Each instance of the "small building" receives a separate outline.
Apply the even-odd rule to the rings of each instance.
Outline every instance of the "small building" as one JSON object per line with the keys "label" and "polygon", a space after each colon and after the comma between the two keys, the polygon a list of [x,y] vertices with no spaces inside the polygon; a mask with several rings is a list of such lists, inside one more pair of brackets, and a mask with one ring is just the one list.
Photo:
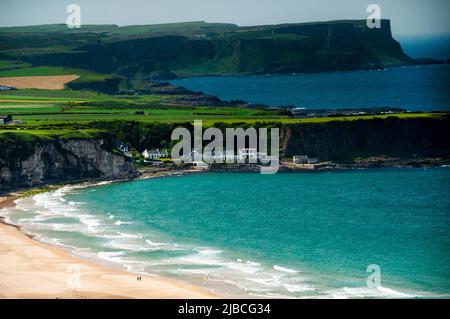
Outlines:
{"label": "small building", "polygon": [[152,159],[157,159],[164,158],[168,157],[168,152],[165,150],[160,151],[159,149],[153,149],[149,151],[147,149],[142,152],[142,156],[147,160]]}
{"label": "small building", "polygon": [[10,86],[2,85],[0,85],[0,91],[4,91],[15,90],[15,88]]}
{"label": "small building", "polygon": [[0,115],[0,124],[10,124],[13,120],[11,115]]}
{"label": "small building", "polygon": [[12,120],[9,124],[15,125],[19,125],[23,123],[22,122],[21,120]]}
{"label": "small building", "polygon": [[208,169],[209,167],[210,166],[206,163],[202,161],[193,161],[192,163],[193,167],[197,168],[198,169]]}
{"label": "small building", "polygon": [[293,163],[296,164],[307,164],[308,162],[308,156],[306,155],[294,155],[293,158]]}
{"label": "small building", "polygon": [[319,161],[318,159],[313,157],[309,157],[306,155],[294,155],[293,158],[293,163],[296,164],[315,164],[319,163]]}
{"label": "small building", "polygon": [[220,163],[226,160],[225,155],[222,151],[218,151],[214,150],[215,151],[208,152],[203,154],[203,159],[209,162],[213,162]]}
{"label": "small building", "polygon": [[287,164],[291,167],[295,169],[314,170],[327,168],[333,166],[333,162],[320,162],[318,158],[310,157],[306,155],[297,155],[293,156],[293,164]]}
{"label": "small building", "polygon": [[243,148],[238,150],[238,158],[241,160],[245,160],[252,161],[256,162],[258,159],[258,153],[256,148]]}

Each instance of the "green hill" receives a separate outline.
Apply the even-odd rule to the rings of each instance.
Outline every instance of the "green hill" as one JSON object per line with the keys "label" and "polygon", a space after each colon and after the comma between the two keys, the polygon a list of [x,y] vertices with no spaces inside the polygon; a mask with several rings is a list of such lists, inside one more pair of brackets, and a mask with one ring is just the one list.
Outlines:
{"label": "green hill", "polygon": [[0,59],[17,60],[37,65],[58,66],[84,69],[102,73],[124,75],[131,79],[200,75],[290,73],[367,69],[410,64],[415,62],[404,54],[398,42],[392,38],[390,20],[383,20],[380,29],[368,29],[365,20],[344,20],[326,22],[240,27],[230,24],[195,22],[139,26],[87,25],[79,29],[69,29],[62,25],[47,25],[31,27],[0,28]]}

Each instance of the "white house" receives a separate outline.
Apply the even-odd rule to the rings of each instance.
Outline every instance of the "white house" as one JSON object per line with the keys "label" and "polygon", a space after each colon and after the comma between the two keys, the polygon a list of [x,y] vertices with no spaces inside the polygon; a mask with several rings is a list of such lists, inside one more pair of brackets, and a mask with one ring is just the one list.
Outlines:
{"label": "white house", "polygon": [[306,155],[294,155],[293,158],[293,163],[296,164],[307,164],[308,162],[308,156]]}
{"label": "white house", "polygon": [[193,161],[192,164],[195,168],[200,169],[208,169],[209,167],[210,166],[206,163],[202,161]]}
{"label": "white house", "polygon": [[256,148],[243,148],[238,150],[238,157],[240,160],[244,160],[248,159],[250,161],[256,162],[258,159],[258,153]]}
{"label": "white house", "polygon": [[212,151],[203,154],[203,159],[210,162],[215,162],[220,163],[225,161],[226,159],[224,152],[220,151]]}
{"label": "white house", "polygon": [[147,149],[142,152],[142,155],[146,160],[151,159],[157,159],[164,158],[168,157],[168,152],[164,150],[160,151],[159,149],[155,149],[148,151]]}
{"label": "white house", "polygon": [[306,155],[294,155],[293,158],[293,163],[296,164],[315,164],[319,163],[319,162],[318,158],[309,157]]}
{"label": "white house", "polygon": [[11,115],[0,115],[0,124],[11,124],[11,123],[13,120]]}
{"label": "white house", "polygon": [[0,91],[6,91],[13,90],[14,88],[14,87],[2,85],[0,85]]}

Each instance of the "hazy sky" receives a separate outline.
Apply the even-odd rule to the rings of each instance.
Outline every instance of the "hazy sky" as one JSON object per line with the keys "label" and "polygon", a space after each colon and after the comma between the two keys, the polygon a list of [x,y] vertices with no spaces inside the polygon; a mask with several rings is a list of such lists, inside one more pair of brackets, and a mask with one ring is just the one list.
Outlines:
{"label": "hazy sky", "polygon": [[379,4],[382,10],[382,18],[392,19],[393,34],[435,34],[450,33],[450,0],[293,0],[39,0],[35,1],[25,0],[0,0],[0,26],[11,26],[56,23],[65,23],[67,17],[66,8],[68,4],[74,3],[80,5],[82,10],[82,23],[93,24],[117,24],[121,25],[140,24],[153,24],[171,22],[203,20],[209,22],[227,22],[242,25],[289,23],[341,19],[363,19],[367,18],[366,8],[368,4],[373,3]]}

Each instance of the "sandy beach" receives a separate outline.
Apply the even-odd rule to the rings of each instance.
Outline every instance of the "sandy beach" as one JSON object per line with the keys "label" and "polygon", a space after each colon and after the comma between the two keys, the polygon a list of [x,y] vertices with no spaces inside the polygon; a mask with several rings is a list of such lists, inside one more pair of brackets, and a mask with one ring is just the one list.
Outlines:
{"label": "sandy beach", "polygon": [[[190,298],[195,299],[220,297],[202,288],[167,278],[148,276],[142,276],[140,281],[137,280],[138,275],[72,256],[68,252],[33,239],[21,232],[20,228],[0,222],[0,298],[118,298]],[[11,198],[5,197],[0,197],[0,209],[5,206],[13,204]]]}

